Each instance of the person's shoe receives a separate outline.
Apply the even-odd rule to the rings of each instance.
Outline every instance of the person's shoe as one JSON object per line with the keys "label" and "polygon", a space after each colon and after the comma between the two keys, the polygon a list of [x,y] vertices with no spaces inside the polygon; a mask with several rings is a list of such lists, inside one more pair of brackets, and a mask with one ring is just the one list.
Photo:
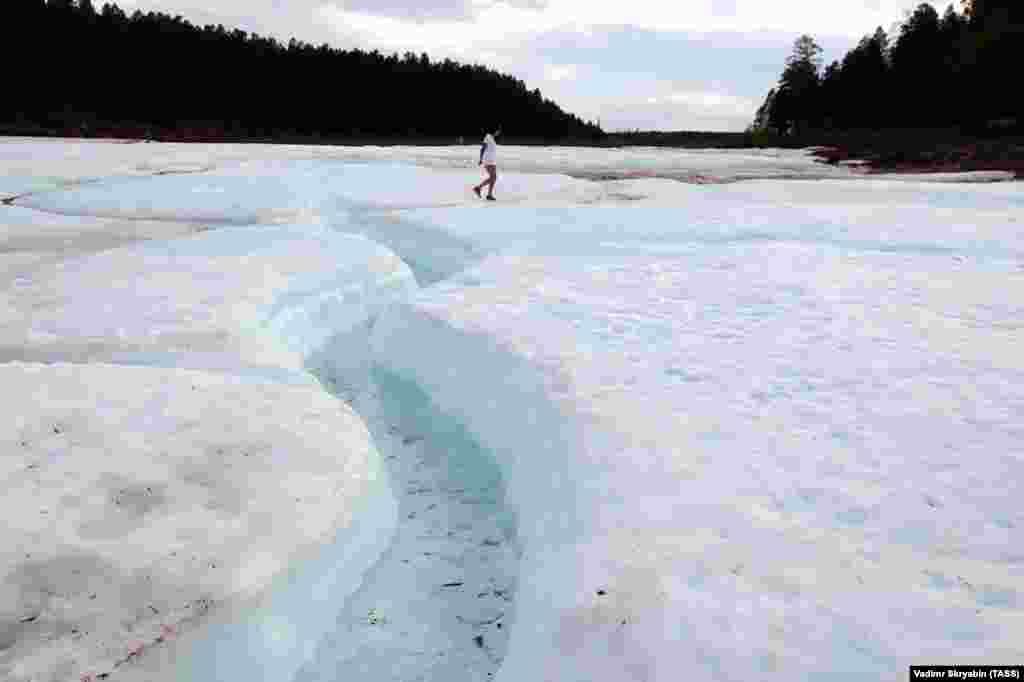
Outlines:
{"label": "person's shoe", "polygon": [[479,199],[481,196],[481,192],[479,187],[472,187],[473,191],[478,197]]}
{"label": "person's shoe", "polygon": [[492,201],[496,201],[496,198],[492,195],[488,195],[486,198],[487,200]]}

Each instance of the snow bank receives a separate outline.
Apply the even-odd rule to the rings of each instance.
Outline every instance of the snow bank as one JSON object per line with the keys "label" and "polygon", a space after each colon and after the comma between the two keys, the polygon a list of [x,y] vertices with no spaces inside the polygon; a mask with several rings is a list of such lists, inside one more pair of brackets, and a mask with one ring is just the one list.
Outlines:
{"label": "snow bank", "polygon": [[[1014,549],[1024,538],[1024,523],[1012,481],[1020,479],[1024,372],[1018,352],[1024,274],[977,258],[970,238],[946,227],[947,208],[930,209],[923,199],[904,236],[891,225],[854,219],[775,221],[800,216],[803,206],[736,205],[716,222],[700,220],[727,207],[725,198],[690,206],[698,221],[663,210],[574,210],[544,224],[528,209],[488,213],[497,234],[536,232],[533,242],[431,288],[382,315],[372,339],[378,363],[420,384],[440,407],[462,421],[499,458],[524,547],[514,630],[498,680],[671,680],[683,669],[699,679],[787,679],[844,674],[884,678],[924,661],[989,662],[1024,658],[1024,560]],[[1002,196],[999,218],[982,221],[981,235],[1010,262],[1023,252]],[[466,210],[414,212],[465,236],[473,229]],[[593,227],[592,238],[571,253],[553,225]],[[745,212],[760,219],[760,237],[747,239],[732,218]]]}
{"label": "snow bank", "polygon": [[73,256],[110,249],[137,241],[185,236],[202,230],[204,226],[186,222],[120,220],[48,214],[14,205],[3,208],[0,214],[0,284],[6,285],[23,273],[27,273],[43,263],[54,262]]}
{"label": "snow bank", "polygon": [[[371,533],[388,535],[391,494],[362,421],[319,388],[256,383],[230,375],[91,364],[46,366],[17,363],[0,365],[0,381],[5,387],[2,476],[5,524],[0,550],[3,573],[0,604],[0,677],[6,680],[63,680],[111,672],[151,644],[177,636],[230,605],[258,601],[274,577],[305,560],[358,520],[375,519]],[[339,570],[353,584],[377,554],[364,537],[365,552],[348,543],[352,564]],[[258,642],[272,654],[288,647],[288,622],[267,624]]]}
{"label": "snow bank", "polygon": [[39,269],[14,281],[14,286],[0,294],[0,309],[6,312],[0,325],[0,344],[9,356],[30,348],[37,358],[80,360],[108,360],[115,354],[160,352],[174,354],[186,364],[193,353],[205,368],[211,354],[232,358],[236,365],[272,367],[301,371],[306,357],[333,335],[342,333],[367,319],[373,310],[405,295],[416,286],[410,272],[396,256],[365,239],[308,226],[227,228],[176,240],[138,244],[65,261]]}

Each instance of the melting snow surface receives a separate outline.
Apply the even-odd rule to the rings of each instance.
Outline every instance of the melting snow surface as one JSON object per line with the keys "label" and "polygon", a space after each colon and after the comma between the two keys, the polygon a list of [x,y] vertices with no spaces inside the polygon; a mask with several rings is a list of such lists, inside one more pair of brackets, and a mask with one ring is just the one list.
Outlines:
{"label": "melting snow surface", "polygon": [[1024,660],[1024,517],[1017,493],[1024,475],[1024,205],[1018,183],[974,184],[860,176],[812,163],[803,153],[507,148],[495,205],[474,198],[474,149],[145,145],[15,140],[0,142],[0,193],[17,199],[0,214],[0,373],[6,399],[1,483],[7,512],[0,550],[0,673],[13,680],[62,680],[103,673],[125,680],[630,680],[843,678],[895,679],[914,663],[1017,663]]}

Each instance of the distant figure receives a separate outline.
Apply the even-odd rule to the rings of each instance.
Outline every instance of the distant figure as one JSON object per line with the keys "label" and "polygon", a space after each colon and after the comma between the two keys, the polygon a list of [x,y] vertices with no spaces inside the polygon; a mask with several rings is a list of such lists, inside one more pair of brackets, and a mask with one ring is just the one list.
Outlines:
{"label": "distant figure", "polygon": [[493,191],[497,180],[497,147],[495,138],[501,135],[501,131],[499,127],[493,134],[486,134],[483,141],[480,152],[480,159],[477,165],[484,165],[489,177],[473,188],[474,193],[479,197],[481,196],[481,190],[484,186],[488,186],[487,200],[494,201]]}

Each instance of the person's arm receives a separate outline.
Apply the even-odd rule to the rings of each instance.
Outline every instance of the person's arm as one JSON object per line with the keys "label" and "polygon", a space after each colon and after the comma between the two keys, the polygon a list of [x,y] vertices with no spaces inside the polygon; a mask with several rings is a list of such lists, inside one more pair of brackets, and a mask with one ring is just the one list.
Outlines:
{"label": "person's arm", "polygon": [[485,142],[484,142],[481,147],[480,152],[480,157],[477,165],[481,165],[485,151],[487,147],[487,143]]}

